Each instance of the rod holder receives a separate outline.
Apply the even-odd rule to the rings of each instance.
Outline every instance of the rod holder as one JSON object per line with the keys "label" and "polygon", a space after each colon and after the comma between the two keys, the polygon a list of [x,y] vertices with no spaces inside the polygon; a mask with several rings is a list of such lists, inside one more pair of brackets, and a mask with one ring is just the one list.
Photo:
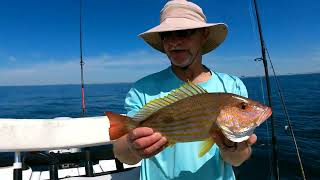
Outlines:
{"label": "rod holder", "polygon": [[22,180],[22,168],[21,153],[19,152],[15,152],[14,162],[13,167],[13,179],[16,180]]}

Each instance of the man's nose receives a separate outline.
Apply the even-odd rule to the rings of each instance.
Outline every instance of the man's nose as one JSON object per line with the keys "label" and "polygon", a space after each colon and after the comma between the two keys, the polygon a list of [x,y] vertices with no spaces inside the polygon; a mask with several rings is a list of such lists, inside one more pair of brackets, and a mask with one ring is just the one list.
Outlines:
{"label": "man's nose", "polygon": [[170,36],[170,38],[166,39],[167,43],[171,46],[177,46],[182,44],[183,42],[183,38],[175,35],[171,35],[173,36]]}

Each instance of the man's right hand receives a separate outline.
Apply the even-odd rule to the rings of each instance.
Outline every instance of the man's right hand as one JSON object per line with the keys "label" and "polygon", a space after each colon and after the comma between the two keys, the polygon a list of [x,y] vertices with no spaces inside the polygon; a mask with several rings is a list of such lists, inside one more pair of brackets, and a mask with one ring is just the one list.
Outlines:
{"label": "man's right hand", "polygon": [[167,139],[158,132],[153,132],[155,131],[151,128],[145,127],[138,127],[129,132],[127,138],[128,145],[130,150],[137,156],[143,159],[144,158],[148,158],[153,156],[157,154],[164,149],[166,144],[167,144]]}
{"label": "man's right hand", "polygon": [[167,143],[167,139],[158,132],[156,132],[152,129],[147,127],[139,127],[132,130],[127,134],[116,140],[113,145],[113,149],[115,157],[119,159],[122,162],[128,164],[136,164],[144,158],[148,158],[154,156],[165,148]]}

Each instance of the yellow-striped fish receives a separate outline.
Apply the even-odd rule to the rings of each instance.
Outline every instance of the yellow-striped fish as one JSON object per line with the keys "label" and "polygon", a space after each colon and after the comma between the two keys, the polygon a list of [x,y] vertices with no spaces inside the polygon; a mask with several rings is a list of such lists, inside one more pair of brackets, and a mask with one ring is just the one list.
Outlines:
{"label": "yellow-striped fish", "polygon": [[132,129],[136,127],[149,127],[159,132],[168,139],[168,145],[173,145],[178,142],[204,141],[198,156],[202,156],[211,149],[214,143],[210,135],[210,131],[219,129],[230,140],[236,142],[241,142],[248,139],[256,127],[266,120],[272,113],[271,108],[244,97],[229,93],[209,93],[201,87],[189,82],[177,89],[173,91],[166,96],[149,102],[132,118],[108,112],[106,114],[110,121],[110,127],[109,132],[111,141],[116,139],[127,133]]}

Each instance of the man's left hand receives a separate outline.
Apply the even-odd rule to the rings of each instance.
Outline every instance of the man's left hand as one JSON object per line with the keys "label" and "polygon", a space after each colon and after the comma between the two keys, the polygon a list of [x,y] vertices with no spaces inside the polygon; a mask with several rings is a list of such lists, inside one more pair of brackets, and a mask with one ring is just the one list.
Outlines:
{"label": "man's left hand", "polygon": [[222,156],[223,160],[234,166],[239,166],[250,157],[251,153],[251,147],[257,140],[257,135],[253,134],[245,141],[239,143],[233,142],[226,138],[221,131],[216,131],[212,133],[212,136],[218,146],[220,150],[221,158]]}

